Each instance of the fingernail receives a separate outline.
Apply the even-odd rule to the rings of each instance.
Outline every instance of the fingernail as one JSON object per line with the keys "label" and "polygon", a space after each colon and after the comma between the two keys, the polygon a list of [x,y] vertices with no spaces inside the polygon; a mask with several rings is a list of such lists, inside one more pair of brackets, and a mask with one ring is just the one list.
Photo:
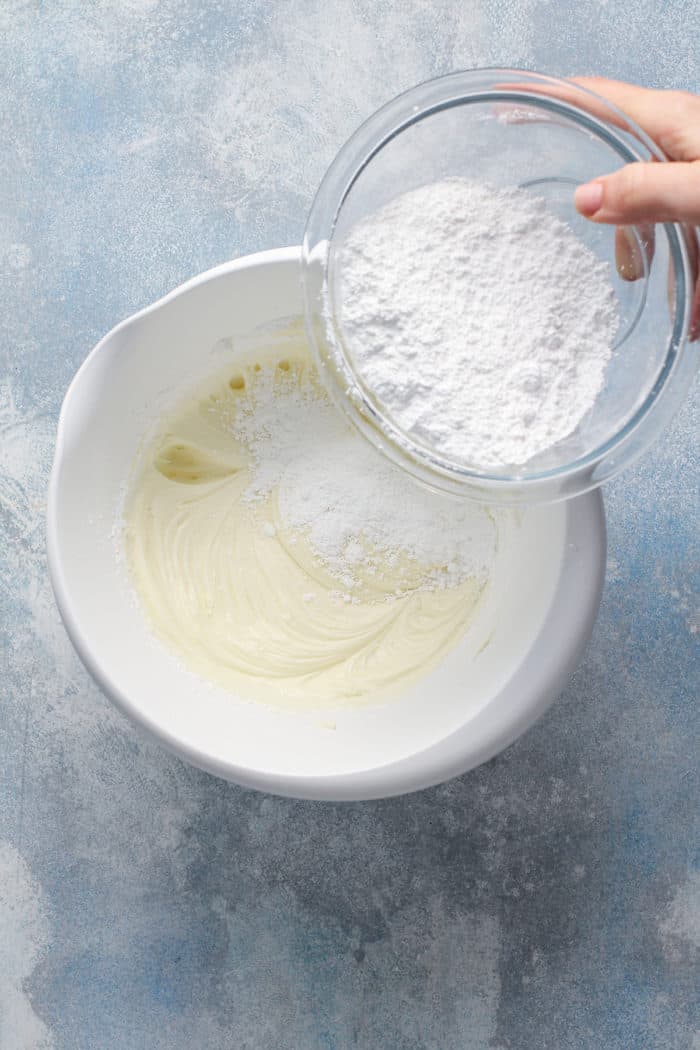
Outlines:
{"label": "fingernail", "polygon": [[644,276],[644,261],[638,240],[633,229],[628,227],[617,227],[615,237],[615,257],[617,270],[621,278],[626,281],[635,281]]}
{"label": "fingernail", "polygon": [[580,213],[586,216],[591,216],[597,212],[602,202],[603,194],[603,187],[601,182],[591,182],[578,187],[575,192],[574,199],[575,206]]}

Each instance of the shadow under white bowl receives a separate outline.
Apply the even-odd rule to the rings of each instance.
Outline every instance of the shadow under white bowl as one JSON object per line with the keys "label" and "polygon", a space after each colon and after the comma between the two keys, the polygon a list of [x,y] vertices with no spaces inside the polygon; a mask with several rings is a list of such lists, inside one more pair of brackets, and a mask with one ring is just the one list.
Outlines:
{"label": "shadow under white bowl", "polygon": [[591,633],[601,596],[605,562],[605,526],[602,500],[597,491],[561,504],[528,509],[499,552],[494,579],[465,638],[437,668],[388,703],[314,711],[290,711],[249,701],[199,680],[153,637],[128,585],[125,566],[115,555],[115,527],[126,482],[143,436],[162,407],[179,393],[235,360],[237,343],[257,328],[302,313],[298,248],[268,251],[231,262],[200,275],[115,328],[95,347],[74,378],[62,406],[48,500],[48,556],[54,591],[66,628],[83,662],[109,698],[156,739],[196,766],[244,785],[289,796],[335,800],[367,799],[413,791],[458,775],[491,758],[521,735],[556,698],[579,659]]}

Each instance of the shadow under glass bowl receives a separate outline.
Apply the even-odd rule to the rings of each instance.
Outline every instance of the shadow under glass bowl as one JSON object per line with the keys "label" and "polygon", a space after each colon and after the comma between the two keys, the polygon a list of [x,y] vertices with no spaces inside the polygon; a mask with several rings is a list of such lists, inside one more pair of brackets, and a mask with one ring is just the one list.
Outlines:
{"label": "shadow under glass bowl", "polygon": [[[644,272],[638,280],[624,280],[615,268],[616,228],[590,222],[576,212],[573,201],[575,187],[632,161],[666,160],[648,136],[612,104],[574,83],[520,70],[486,69],[457,73],[418,85],[378,110],[349,139],[327,171],[310,211],[303,245],[302,274],[307,334],[322,376],[333,399],[353,425],[388,456],[428,486],[489,502],[536,502],[563,499],[598,486],[644,451],[674,414],[690,384],[697,365],[696,349],[687,343],[692,281],[684,230],[676,224],[625,228]],[[518,187],[546,200],[549,210],[566,223],[600,260],[608,263],[620,317],[618,335],[598,399],[571,435],[517,469],[493,470],[472,462],[450,460],[400,427],[359,376],[338,320],[336,300],[338,250],[351,229],[397,196],[431,182],[457,176],[504,188]]]}

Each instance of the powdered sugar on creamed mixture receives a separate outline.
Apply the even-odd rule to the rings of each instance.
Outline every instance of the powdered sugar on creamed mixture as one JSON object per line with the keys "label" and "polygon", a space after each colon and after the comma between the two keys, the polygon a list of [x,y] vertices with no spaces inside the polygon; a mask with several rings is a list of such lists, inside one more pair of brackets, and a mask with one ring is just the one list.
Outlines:
{"label": "powdered sugar on creamed mixture", "polygon": [[231,426],[235,436],[250,451],[252,479],[244,498],[253,504],[274,494],[283,527],[306,534],[314,552],[345,589],[352,589],[358,567],[371,574],[402,557],[421,567],[421,585],[428,590],[456,585],[471,577],[485,582],[495,552],[496,526],[490,510],[423,489],[387,460],[345,423],[307,368],[283,373],[265,368],[255,376],[252,391],[241,401]]}

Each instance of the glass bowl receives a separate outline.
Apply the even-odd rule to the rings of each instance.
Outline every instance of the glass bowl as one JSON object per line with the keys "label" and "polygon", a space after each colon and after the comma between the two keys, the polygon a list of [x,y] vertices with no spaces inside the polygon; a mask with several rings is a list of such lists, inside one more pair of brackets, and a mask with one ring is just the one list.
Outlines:
{"label": "glass bowl", "polygon": [[[650,138],[615,106],[573,82],[518,70],[486,69],[461,72],[423,83],[394,99],[369,118],[344,145],[326,173],[310,211],[303,244],[302,275],[307,333],[323,382],[344,414],[375,446],[429,487],[491,502],[541,502],[566,498],[596,487],[644,451],[675,412],[692,379],[698,357],[687,341],[693,282],[685,230],[676,224],[624,229],[641,275],[633,281],[623,265],[616,269],[616,244],[621,234],[613,227],[588,221],[576,212],[573,201],[576,186],[633,161],[666,160]],[[504,188],[518,187],[539,196],[609,268],[621,318],[614,348],[597,401],[572,434],[518,468],[499,470],[448,458],[401,428],[358,375],[335,308],[339,249],[351,228],[399,195],[434,181],[454,177],[468,178]]]}

